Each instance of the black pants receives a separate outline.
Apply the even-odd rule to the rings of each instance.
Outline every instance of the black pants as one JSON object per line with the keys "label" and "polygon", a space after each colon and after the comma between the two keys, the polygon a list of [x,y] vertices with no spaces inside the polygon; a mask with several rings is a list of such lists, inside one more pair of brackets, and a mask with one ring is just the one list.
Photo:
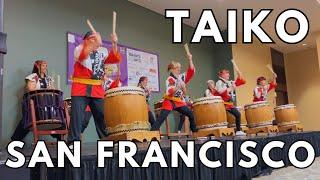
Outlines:
{"label": "black pants", "polygon": [[236,127],[236,131],[240,131],[241,129],[240,125],[241,121],[241,114],[238,110],[237,108],[232,108],[228,110],[227,111],[232,114],[235,118]]}
{"label": "black pants", "polygon": [[184,114],[180,114],[179,118],[178,131],[181,131],[183,127],[185,119],[185,115]]}
{"label": "black pants", "polygon": [[155,119],[153,113],[150,111],[148,111],[148,120],[151,126],[155,123]]}
{"label": "black pants", "polygon": [[[196,127],[193,113],[192,112],[188,107],[189,106],[185,106],[177,108],[173,109],[176,111],[177,111],[182,114],[187,116],[189,118],[190,124],[190,128],[192,132],[196,132]],[[162,124],[167,118],[171,111],[169,110],[161,110],[160,114],[157,120],[153,125],[151,129],[151,131],[159,130]]]}
{"label": "black pants", "polygon": [[83,128],[84,121],[86,113],[85,108],[89,105],[90,108],[95,121],[96,129],[98,136],[106,137],[107,136],[106,127],[104,120],[104,114],[103,110],[104,104],[103,99],[99,98],[94,98],[82,96],[72,96],[71,101],[72,99],[71,116],[70,128],[69,132],[68,139],[69,142],[77,140],[80,140],[80,135]]}
{"label": "black pants", "polygon": [[24,139],[24,137],[26,137],[29,132],[29,129],[24,128],[23,121],[22,119],[17,126],[11,138],[12,141],[20,141]]}

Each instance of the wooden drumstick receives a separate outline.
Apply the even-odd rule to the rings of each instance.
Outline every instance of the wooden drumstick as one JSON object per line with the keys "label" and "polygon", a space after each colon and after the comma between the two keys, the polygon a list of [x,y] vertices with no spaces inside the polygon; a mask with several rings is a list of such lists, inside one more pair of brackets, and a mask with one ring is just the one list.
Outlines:
{"label": "wooden drumstick", "polygon": [[184,47],[186,52],[188,56],[191,55],[187,42],[185,45],[184,43]]}
{"label": "wooden drumstick", "polygon": [[117,15],[115,11],[113,11],[113,29],[112,33],[115,34],[116,32],[116,19]]}
{"label": "wooden drumstick", "polygon": [[239,68],[236,63],[233,59],[232,59],[231,61],[235,69],[239,74],[240,72]]}
{"label": "wooden drumstick", "polygon": [[89,19],[87,19],[87,24],[93,33],[96,33],[96,31],[92,24],[91,23]]}
{"label": "wooden drumstick", "polygon": [[278,76],[277,75],[274,71],[271,65],[272,64],[267,64],[266,66],[274,76]]}

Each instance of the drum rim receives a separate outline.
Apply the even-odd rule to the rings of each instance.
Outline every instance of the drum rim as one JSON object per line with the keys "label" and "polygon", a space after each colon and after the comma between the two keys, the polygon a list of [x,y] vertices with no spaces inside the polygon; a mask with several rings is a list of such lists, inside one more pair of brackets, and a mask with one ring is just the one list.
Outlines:
{"label": "drum rim", "polygon": [[[106,91],[105,97],[111,97],[116,96],[116,93],[123,94],[129,94],[145,96],[145,92],[142,88],[134,86],[127,86],[125,87],[121,87],[113,88],[109,90]],[[136,92],[136,94],[130,93],[131,92]]]}
{"label": "drum rim", "polygon": [[[208,102],[219,103],[223,103],[223,101],[221,97],[219,96],[216,96],[212,97],[207,97],[199,98],[194,100],[193,105],[202,104],[208,104],[210,103]],[[204,103],[207,101],[208,103]]]}
{"label": "drum rim", "polygon": [[274,108],[275,111],[285,109],[295,108],[297,107],[293,104],[288,104],[284,105],[281,105]]}
{"label": "drum rim", "polygon": [[[244,105],[244,108],[245,110],[251,108],[251,107],[254,108],[261,107],[263,104],[265,106],[270,105],[268,101],[258,101],[260,102],[256,102],[249,104]],[[258,107],[255,107],[256,106]]]}

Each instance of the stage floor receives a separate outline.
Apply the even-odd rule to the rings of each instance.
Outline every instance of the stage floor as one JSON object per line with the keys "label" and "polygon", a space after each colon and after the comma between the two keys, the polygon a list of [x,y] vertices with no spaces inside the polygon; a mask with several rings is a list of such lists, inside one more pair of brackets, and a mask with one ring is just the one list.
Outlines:
{"label": "stage floor", "polygon": [[[259,162],[255,167],[248,169],[238,167],[230,168],[225,168],[225,158],[226,156],[224,143],[228,140],[233,140],[235,152],[234,161],[238,162],[240,158],[247,159],[239,151],[241,143],[246,140],[252,140],[258,143],[256,148],[252,151],[260,158],[262,148],[265,144],[271,141],[278,140],[285,142],[286,144],[283,150],[275,150],[270,154],[271,158],[276,160],[283,159],[286,167],[291,165],[286,154],[290,145],[297,140],[305,140],[312,144],[315,149],[316,157],[320,156],[320,132],[303,132],[299,133],[280,133],[271,135],[239,137],[233,137],[211,138],[221,141],[223,144],[220,149],[213,148],[207,153],[208,159],[218,159],[222,162],[222,167],[214,169],[207,168],[200,162],[195,162],[195,168],[188,168],[183,165],[177,168],[160,168],[158,164],[153,164],[148,168],[117,168],[118,159],[116,158],[118,155],[117,145],[114,149],[114,159],[106,159],[106,164],[105,168],[97,168],[97,147],[97,143],[84,143],[82,146],[81,168],[76,169],[69,166],[62,168],[50,168],[44,171],[39,168],[30,169],[24,172],[29,172],[30,179],[39,179],[41,173],[45,172],[44,176],[48,179],[76,179],[80,177],[85,180],[98,179],[115,179],[113,180],[130,179],[181,179],[185,180],[198,179],[250,179],[257,176],[271,173],[273,169],[269,167],[259,158]],[[149,143],[137,143],[138,148],[138,152],[134,157],[138,164],[142,164],[143,159]],[[183,147],[187,140],[195,140],[195,148],[196,154],[202,144],[209,140],[208,138],[195,139],[187,138],[178,139]],[[170,144],[170,140],[162,140],[160,144],[166,159],[170,159]],[[8,156],[6,151],[0,152],[0,169],[4,167],[4,163]],[[56,145],[48,145],[47,147],[50,153],[52,159],[56,159]],[[32,148],[26,147],[22,151],[25,155],[28,162],[32,152]],[[302,150],[297,152],[297,159],[303,159],[306,155],[306,151]],[[15,170],[9,170],[16,175]],[[76,178],[75,174],[82,174]],[[1,174],[6,173],[2,169]],[[290,169],[297,169],[290,166]],[[197,157],[195,161],[200,161]],[[166,161],[170,164],[170,160]],[[275,173],[279,171],[278,169]]]}

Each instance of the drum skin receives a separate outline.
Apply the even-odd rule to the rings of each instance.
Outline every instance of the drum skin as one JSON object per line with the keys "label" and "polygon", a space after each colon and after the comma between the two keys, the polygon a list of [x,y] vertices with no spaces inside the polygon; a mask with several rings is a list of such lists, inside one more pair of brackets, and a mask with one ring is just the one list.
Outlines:
{"label": "drum skin", "polygon": [[274,115],[273,111],[268,102],[262,101],[263,102],[258,102],[251,104],[246,105],[245,108],[245,113],[247,121],[249,127],[257,127],[261,126],[272,125],[272,121],[274,120]]}
{"label": "drum skin", "polygon": [[289,105],[277,106],[275,109],[275,115],[278,125],[281,126],[290,125],[299,123],[298,117],[298,113],[296,107],[294,105],[290,104]]}
{"label": "drum skin", "polygon": [[[148,122],[148,110],[146,100],[146,98],[143,93],[145,92],[141,89],[136,87],[121,87],[119,88],[115,88],[108,91],[105,93],[107,94],[104,99],[104,116],[107,127],[111,129],[111,130],[120,126],[127,127],[127,129],[123,129],[120,131],[131,131],[136,130],[130,128],[132,124],[136,123],[147,124]],[[118,132],[117,129],[113,131]]]}
{"label": "drum skin", "polygon": [[[205,128],[198,128],[201,127],[211,127],[225,125],[227,124],[226,110],[224,105],[222,99],[216,97],[214,98],[208,97],[206,98],[200,98],[195,100],[193,104],[193,112],[195,117],[196,123],[196,127],[200,130]],[[201,102],[202,100],[202,103],[198,103]]]}
{"label": "drum skin", "polygon": [[[244,108],[241,106],[237,106],[239,107],[236,107],[239,111],[241,114],[241,122],[240,122],[241,124],[239,125],[243,126],[247,126],[247,122]],[[235,122],[235,118],[231,113],[227,112],[227,116],[228,126],[230,127],[234,127],[236,126]]]}

